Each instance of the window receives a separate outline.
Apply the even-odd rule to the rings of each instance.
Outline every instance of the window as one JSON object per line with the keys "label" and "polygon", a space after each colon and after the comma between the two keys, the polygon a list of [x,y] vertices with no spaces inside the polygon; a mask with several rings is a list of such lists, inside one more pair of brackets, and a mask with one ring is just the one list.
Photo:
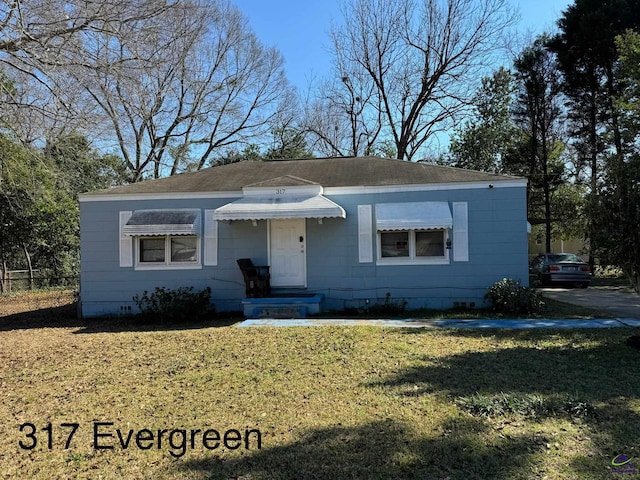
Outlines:
{"label": "window", "polygon": [[445,249],[443,232],[439,231],[425,231],[421,232],[415,232],[416,256],[423,257],[440,257],[444,256],[444,251]]}
{"label": "window", "polygon": [[378,232],[379,248],[378,263],[383,264],[401,264],[405,263],[426,264],[436,264],[449,263],[449,258],[446,246],[447,230],[431,230],[427,231],[413,230],[406,231],[388,231]]}
{"label": "window", "polygon": [[138,237],[138,253],[136,267],[141,269],[148,268],[200,268],[199,247],[198,237],[194,235],[180,235],[178,236],[168,236]]}
{"label": "window", "polygon": [[171,243],[171,262],[197,262],[197,237],[193,236],[186,236],[184,237],[171,237],[170,241]]}
{"label": "window", "polygon": [[140,263],[156,263],[165,261],[165,238],[140,238]]}
{"label": "window", "polygon": [[382,248],[381,257],[409,257],[409,232],[383,232],[381,235],[381,250]]}

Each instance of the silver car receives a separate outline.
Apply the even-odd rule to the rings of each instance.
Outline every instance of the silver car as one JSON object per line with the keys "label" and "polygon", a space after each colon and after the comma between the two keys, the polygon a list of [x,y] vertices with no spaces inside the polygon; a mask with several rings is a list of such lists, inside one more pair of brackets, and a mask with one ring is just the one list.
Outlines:
{"label": "silver car", "polygon": [[576,284],[583,288],[587,288],[591,282],[592,274],[590,265],[582,260],[579,256],[569,253],[547,253],[536,256],[531,262],[529,270],[534,279],[538,280],[541,285]]}

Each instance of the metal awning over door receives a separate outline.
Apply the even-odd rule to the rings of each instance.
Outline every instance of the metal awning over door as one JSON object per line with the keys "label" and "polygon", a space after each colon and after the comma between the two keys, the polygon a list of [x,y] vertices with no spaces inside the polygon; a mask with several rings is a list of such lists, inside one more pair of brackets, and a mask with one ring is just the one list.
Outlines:
{"label": "metal awning over door", "polygon": [[220,221],[243,220],[288,219],[311,218],[346,218],[345,210],[339,205],[322,195],[302,196],[274,196],[247,196],[223,206],[215,210],[215,219]]}

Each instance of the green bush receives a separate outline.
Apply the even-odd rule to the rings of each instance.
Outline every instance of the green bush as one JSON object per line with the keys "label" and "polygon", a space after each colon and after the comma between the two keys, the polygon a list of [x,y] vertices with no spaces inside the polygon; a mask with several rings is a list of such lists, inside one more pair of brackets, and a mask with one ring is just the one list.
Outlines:
{"label": "green bush", "polygon": [[491,285],[484,298],[490,301],[493,310],[497,312],[510,314],[533,313],[539,313],[544,305],[541,295],[535,290],[521,285],[519,281],[505,278]]}
{"label": "green bush", "polygon": [[145,290],[142,295],[135,295],[133,299],[140,311],[141,316],[146,320],[155,321],[162,323],[177,323],[198,320],[209,314],[214,313],[215,309],[210,303],[211,297],[211,288],[207,286],[204,290],[194,292],[194,287],[181,287],[174,290],[163,287],[156,287],[154,292],[150,293]]}

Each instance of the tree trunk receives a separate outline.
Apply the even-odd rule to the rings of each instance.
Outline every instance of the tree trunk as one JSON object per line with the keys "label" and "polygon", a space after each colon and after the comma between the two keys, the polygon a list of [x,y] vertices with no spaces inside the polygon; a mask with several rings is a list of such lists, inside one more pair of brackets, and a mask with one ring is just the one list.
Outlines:
{"label": "tree trunk", "polygon": [[545,219],[545,244],[546,252],[551,252],[551,211],[550,188],[549,184],[550,180],[548,172],[548,165],[549,159],[547,143],[547,130],[544,124],[544,114],[543,116],[543,125],[541,129],[542,135],[541,142],[541,161],[543,173],[543,189],[544,197]]}
{"label": "tree trunk", "polygon": [[406,137],[405,136],[405,132],[402,132],[402,133],[399,139],[395,142],[396,144],[397,151],[396,158],[399,160],[405,160],[406,154],[407,154],[408,142]]}
{"label": "tree trunk", "polygon": [[29,279],[29,290],[33,290],[34,284],[34,278],[32,264],[30,255],[27,248],[25,244],[23,244],[22,246],[25,255],[25,259],[27,264]]}
{"label": "tree trunk", "polygon": [[8,272],[6,261],[4,258],[1,265],[0,266],[0,293],[3,293],[7,291],[7,284],[8,276],[7,272]]}
{"label": "tree trunk", "polygon": [[551,211],[550,188],[549,183],[547,162],[545,158],[543,165],[544,191],[545,213],[545,244],[546,252],[551,252],[551,243],[552,238],[551,229]]}
{"label": "tree trunk", "polygon": [[623,151],[622,138],[619,125],[619,117],[617,109],[614,104],[614,99],[618,96],[618,92],[614,84],[614,76],[612,64],[607,64],[607,80],[608,96],[607,101],[611,117],[611,124],[613,131],[614,144],[616,149],[616,162],[620,164],[623,160]]}
{"label": "tree trunk", "polygon": [[[597,170],[598,172],[597,161],[598,150],[597,141],[597,87],[594,80],[592,86],[591,104],[590,105],[589,132],[591,171],[590,185],[591,193],[591,201],[595,203],[597,196]],[[595,272],[595,256],[594,233],[595,226],[589,215],[588,223],[589,222],[588,228],[589,254],[588,262],[591,267],[591,271]]]}
{"label": "tree trunk", "polygon": [[637,294],[640,294],[640,267],[634,267],[636,268],[631,267],[627,272],[627,276],[634,290]]}

